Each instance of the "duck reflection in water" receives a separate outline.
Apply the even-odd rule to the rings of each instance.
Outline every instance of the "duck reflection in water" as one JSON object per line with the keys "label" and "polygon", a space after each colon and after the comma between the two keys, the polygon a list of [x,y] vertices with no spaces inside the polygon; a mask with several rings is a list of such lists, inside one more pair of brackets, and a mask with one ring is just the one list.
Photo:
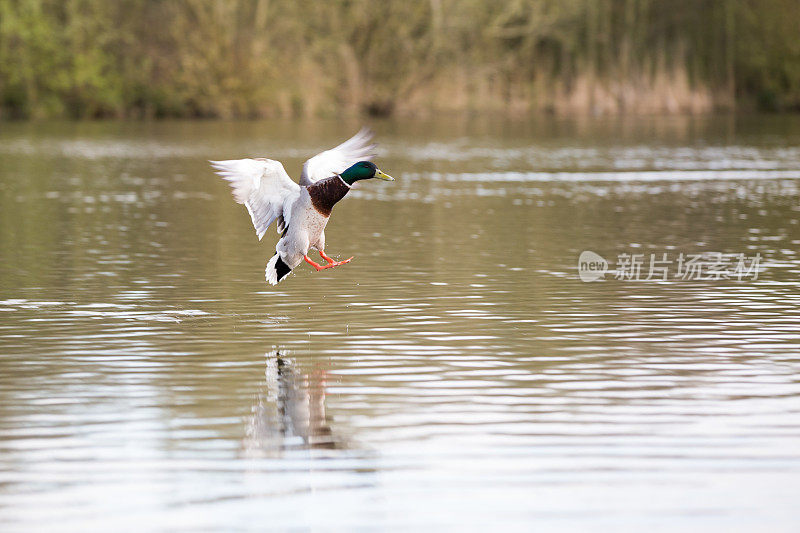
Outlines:
{"label": "duck reflection in water", "polygon": [[335,437],[326,412],[325,399],[325,373],[321,370],[315,370],[309,373],[302,372],[292,358],[275,351],[266,354],[265,390],[260,393],[252,409],[252,415],[247,419],[246,434],[243,443],[243,454],[252,457],[267,457],[279,455],[288,450],[307,449],[335,449],[344,448],[344,441]]}

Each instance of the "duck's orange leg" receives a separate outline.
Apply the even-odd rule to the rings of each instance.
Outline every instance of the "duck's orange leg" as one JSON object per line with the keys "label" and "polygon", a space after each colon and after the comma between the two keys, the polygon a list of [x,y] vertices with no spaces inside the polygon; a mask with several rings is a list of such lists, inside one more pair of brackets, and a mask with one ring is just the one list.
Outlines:
{"label": "duck's orange leg", "polygon": [[328,264],[323,266],[317,263],[312,260],[305,254],[303,259],[318,271],[329,268],[331,268],[345,264],[350,262],[354,258],[352,257],[343,261],[335,261],[324,253],[325,252],[320,250],[319,252],[321,256],[325,259]]}
{"label": "duck's orange leg", "polygon": [[336,261],[334,260],[326,254],[325,254],[324,250],[319,250],[319,253],[323,259],[325,259],[331,267],[338,266],[349,263],[353,258],[354,256],[342,261]]}
{"label": "duck's orange leg", "polygon": [[304,260],[308,263],[318,271],[319,271],[329,267],[327,266],[322,266],[319,264],[310,259],[307,255],[304,255]]}

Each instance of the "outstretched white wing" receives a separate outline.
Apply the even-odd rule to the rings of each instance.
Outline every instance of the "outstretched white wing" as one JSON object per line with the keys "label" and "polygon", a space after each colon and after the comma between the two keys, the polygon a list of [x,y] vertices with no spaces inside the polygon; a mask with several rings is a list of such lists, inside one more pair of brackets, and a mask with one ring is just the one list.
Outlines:
{"label": "outstretched white wing", "polygon": [[308,186],[319,180],[327,178],[335,174],[339,174],[358,161],[369,160],[374,156],[373,152],[376,145],[370,142],[373,136],[372,131],[367,128],[362,128],[357,134],[335,148],[323,152],[305,161],[299,185]]}
{"label": "outstretched white wing", "polygon": [[280,162],[268,159],[239,159],[241,160],[209,161],[219,175],[229,182],[233,190],[233,195],[236,201],[245,205],[250,215],[257,234],[259,241],[275,219],[281,217],[279,231],[288,226],[291,205],[300,193],[300,188],[288,175]]}

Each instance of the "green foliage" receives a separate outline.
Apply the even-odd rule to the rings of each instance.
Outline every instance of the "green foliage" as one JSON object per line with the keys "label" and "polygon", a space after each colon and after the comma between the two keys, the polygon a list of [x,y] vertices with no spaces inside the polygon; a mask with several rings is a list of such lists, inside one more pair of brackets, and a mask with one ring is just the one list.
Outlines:
{"label": "green foliage", "polygon": [[767,4],[756,0],[742,0],[738,27],[736,46],[736,67],[738,87],[741,95],[755,97],[761,107],[771,111],[786,108],[800,110],[800,0],[773,0]]}
{"label": "green foliage", "polygon": [[0,113],[7,117],[160,117],[164,116],[243,117],[333,114],[364,111],[379,114],[437,109],[504,109],[516,102],[527,108],[546,108],[565,102],[577,109],[596,109],[605,95],[604,109],[635,110],[642,105],[639,94],[665,92],[653,103],[688,102],[699,94],[710,94],[710,105],[731,106],[737,101],[774,109],[800,107],[800,0],[713,0],[510,0],[506,2],[471,0],[386,1],[346,0],[323,2],[307,0],[0,0]]}

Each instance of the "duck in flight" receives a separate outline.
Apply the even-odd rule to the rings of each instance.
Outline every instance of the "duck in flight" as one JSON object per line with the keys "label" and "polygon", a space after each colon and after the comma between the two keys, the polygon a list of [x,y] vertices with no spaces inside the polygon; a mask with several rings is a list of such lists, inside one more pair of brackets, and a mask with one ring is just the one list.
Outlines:
{"label": "duck in flight", "polygon": [[[266,281],[274,286],[286,277],[304,260],[318,271],[349,263],[353,257],[343,261],[335,261],[325,253],[325,231],[333,206],[347,194],[355,182],[374,178],[394,182],[392,177],[384,173],[371,161],[376,144],[371,143],[372,133],[364,128],[350,139],[332,149],[321,152],[304,163],[299,185],[291,179],[279,161],[263,158],[217,161],[209,161],[217,173],[231,185],[234,199],[246,207],[260,241],[272,222],[277,221],[277,229],[281,237],[276,246],[276,252],[266,266]],[[327,264],[320,265],[308,257],[309,248],[315,248]]]}

